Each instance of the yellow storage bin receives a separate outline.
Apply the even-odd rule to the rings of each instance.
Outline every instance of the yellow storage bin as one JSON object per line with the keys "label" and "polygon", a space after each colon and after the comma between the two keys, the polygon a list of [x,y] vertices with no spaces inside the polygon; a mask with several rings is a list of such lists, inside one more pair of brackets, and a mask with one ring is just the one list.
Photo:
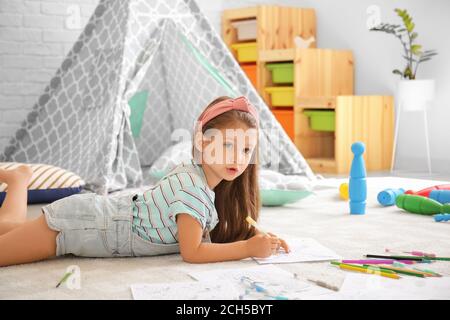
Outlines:
{"label": "yellow storage bin", "polygon": [[294,104],[294,87],[266,87],[265,90],[271,97],[271,105],[274,106],[293,106]]}
{"label": "yellow storage bin", "polygon": [[236,54],[238,62],[255,62],[257,59],[257,43],[255,42],[250,42],[248,43],[240,43],[232,44],[231,47],[238,53]]}

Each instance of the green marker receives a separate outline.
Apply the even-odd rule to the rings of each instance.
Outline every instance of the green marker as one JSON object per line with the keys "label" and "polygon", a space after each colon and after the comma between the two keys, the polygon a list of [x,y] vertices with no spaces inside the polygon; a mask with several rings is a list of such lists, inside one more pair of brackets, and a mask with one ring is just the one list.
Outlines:
{"label": "green marker", "polygon": [[67,280],[73,273],[73,271],[69,272],[67,272],[56,286],[57,289],[61,284],[62,284],[67,281]]}
{"label": "green marker", "polygon": [[424,269],[414,268],[412,269],[422,272],[428,273],[433,275],[437,277],[442,277],[442,275],[431,270]]}
{"label": "green marker", "polygon": [[400,268],[393,268],[383,267],[368,265],[364,265],[376,271],[385,272],[392,271],[396,273],[402,274],[419,277],[423,278],[426,277],[422,274],[417,273],[412,271],[404,270],[403,270]]}
{"label": "green marker", "polygon": [[396,206],[411,213],[426,215],[432,215],[442,213],[446,213],[450,212],[450,204],[442,204],[432,199],[425,197],[416,195],[406,194],[401,194],[396,199]]}
{"label": "green marker", "polygon": [[[374,267],[371,265],[363,265],[353,264],[341,263],[337,261],[331,261],[331,264],[339,266],[343,265],[344,266],[356,267],[364,269],[368,269],[376,271],[381,271],[371,267]],[[383,272],[391,274],[395,274],[397,272],[390,270],[383,270]]]}

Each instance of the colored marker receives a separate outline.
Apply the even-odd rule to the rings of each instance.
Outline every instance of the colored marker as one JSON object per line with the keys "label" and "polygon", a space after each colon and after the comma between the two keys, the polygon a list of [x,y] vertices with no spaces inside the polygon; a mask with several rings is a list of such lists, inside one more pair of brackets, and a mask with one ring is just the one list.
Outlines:
{"label": "colored marker", "polygon": [[[416,251],[407,252],[409,251],[402,251],[402,253],[405,253],[410,254],[414,256],[425,257],[434,257],[437,255],[433,253],[427,253],[415,250]],[[385,253],[386,252],[394,253],[391,249],[385,249]]]}
{"label": "colored marker", "polygon": [[256,290],[256,292],[262,292],[266,294],[267,296],[276,300],[288,300],[288,297],[278,295],[275,293],[267,289],[257,282],[253,280],[247,276],[243,276],[241,279],[242,282],[246,282],[247,283],[249,287]]}
{"label": "colored marker", "polygon": [[424,269],[414,268],[413,269],[421,272],[428,273],[436,277],[442,277],[442,275],[431,270]]}
{"label": "colored marker", "polygon": [[[342,260],[342,263],[353,264],[393,264],[393,263],[398,260],[390,259],[370,259],[366,260]],[[401,260],[402,263],[408,264],[412,264],[415,262],[408,260]]]}
{"label": "colored marker", "polygon": [[67,280],[73,273],[73,271],[69,271],[71,272],[67,272],[59,282],[56,286],[57,289],[61,284],[62,284],[67,281]]}
{"label": "colored marker", "polygon": [[358,272],[372,274],[376,274],[381,276],[390,278],[394,279],[398,279],[400,278],[394,271],[388,270],[376,271],[367,267],[359,266],[357,265],[345,264],[337,262],[331,262],[332,264],[337,265],[340,269]]}
{"label": "colored marker", "polygon": [[246,220],[250,225],[254,227],[258,230],[265,235],[269,236],[269,234],[267,232],[263,231],[263,230],[256,222],[256,221],[249,216],[247,216]]}
{"label": "colored marker", "polygon": [[423,260],[426,260],[421,257],[402,256],[394,256],[378,255],[366,254],[368,255],[364,255],[368,258],[379,258],[384,259],[403,260],[408,260],[420,262],[423,262]]}
{"label": "colored marker", "polygon": [[378,268],[383,271],[387,271],[388,270],[393,271],[397,273],[402,274],[419,277],[423,278],[426,276],[430,276],[429,274],[425,274],[425,273],[408,269],[396,267],[393,267],[385,265],[382,265],[378,266],[370,266],[375,270]]}
{"label": "colored marker", "polygon": [[429,275],[422,272],[401,268],[388,266],[386,265],[382,265],[379,267],[383,270],[391,270],[397,273],[413,276],[419,277],[423,278]]}

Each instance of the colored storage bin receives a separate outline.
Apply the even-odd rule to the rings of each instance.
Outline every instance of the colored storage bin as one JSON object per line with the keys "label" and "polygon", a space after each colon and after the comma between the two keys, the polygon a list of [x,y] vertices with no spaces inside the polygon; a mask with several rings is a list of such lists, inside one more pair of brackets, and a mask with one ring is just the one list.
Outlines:
{"label": "colored storage bin", "polygon": [[272,72],[272,82],[278,84],[294,83],[294,64],[292,63],[271,63],[266,65],[267,69]]}
{"label": "colored storage bin", "polygon": [[264,90],[271,95],[271,105],[274,106],[293,106],[294,104],[294,87],[268,87]]}
{"label": "colored storage bin", "polygon": [[241,65],[241,67],[246,74],[247,76],[250,80],[255,88],[257,87],[257,68],[256,64],[243,64],[245,65]]}
{"label": "colored storage bin", "polygon": [[288,110],[284,109],[272,109],[272,113],[273,113],[275,117],[282,126],[293,142],[295,138],[294,123],[294,112],[292,109]]}
{"label": "colored storage bin", "polygon": [[240,41],[256,40],[257,36],[257,24],[256,19],[252,19],[250,20],[236,21],[231,23],[231,24],[237,31],[237,39]]}
{"label": "colored storage bin", "polygon": [[304,110],[304,114],[310,118],[310,126],[312,130],[319,131],[326,131],[331,132],[335,131],[335,111],[325,110]]}
{"label": "colored storage bin", "polygon": [[240,62],[255,62],[257,59],[257,43],[255,42],[250,42],[248,43],[240,43],[232,44],[231,46],[236,52],[237,60]]}

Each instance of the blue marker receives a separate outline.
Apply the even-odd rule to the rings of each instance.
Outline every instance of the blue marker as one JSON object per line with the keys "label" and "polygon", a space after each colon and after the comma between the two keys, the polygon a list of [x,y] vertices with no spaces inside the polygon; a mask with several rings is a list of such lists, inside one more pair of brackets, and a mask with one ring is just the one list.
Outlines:
{"label": "blue marker", "polygon": [[365,214],[367,193],[367,189],[366,174],[365,164],[363,156],[365,149],[365,145],[361,142],[356,142],[352,144],[351,149],[354,155],[351,167],[350,173],[349,186],[350,210],[350,214]]}
{"label": "blue marker", "polygon": [[377,199],[380,204],[384,206],[390,206],[394,205],[397,197],[405,192],[405,190],[401,188],[397,189],[390,189],[390,188],[382,191],[378,194]]}
{"label": "blue marker", "polygon": [[257,282],[246,276],[242,276],[244,277],[241,277],[241,282],[246,283],[250,288],[255,290],[257,292],[261,292],[265,294],[266,296],[275,300],[289,300],[288,297],[278,295],[274,293],[267,289]]}

